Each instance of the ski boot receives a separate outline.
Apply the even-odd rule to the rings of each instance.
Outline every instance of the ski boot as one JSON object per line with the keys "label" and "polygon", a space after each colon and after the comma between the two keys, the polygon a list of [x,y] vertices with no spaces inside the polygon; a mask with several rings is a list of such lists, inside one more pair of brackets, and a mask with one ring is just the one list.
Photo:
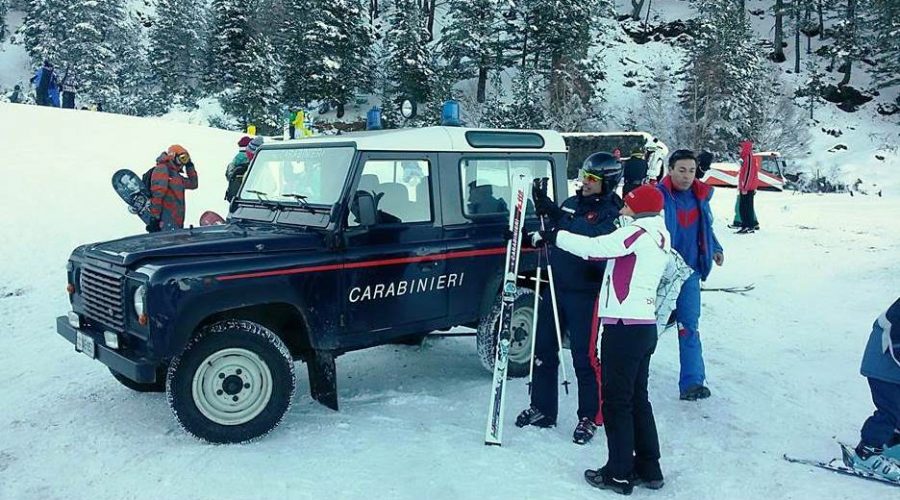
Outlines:
{"label": "ski boot", "polygon": [[900,484],[900,464],[889,458],[883,454],[883,449],[864,445],[860,443],[855,450],[848,446],[842,446],[842,456],[844,464],[852,469],[883,478],[889,481]]}
{"label": "ski boot", "polygon": [[578,423],[573,433],[573,442],[580,445],[583,445],[587,443],[593,438],[598,427],[589,417],[582,417]]}
{"label": "ski boot", "polygon": [[695,385],[680,393],[680,400],[693,401],[709,398],[711,394],[710,390],[706,387],[702,385]]}
{"label": "ski boot", "polygon": [[545,415],[538,409],[532,406],[524,410],[517,416],[515,423],[516,426],[521,428],[531,425],[542,428],[546,428],[555,427],[556,423],[556,419]]}
{"label": "ski boot", "polygon": [[584,477],[587,483],[597,488],[610,490],[623,495],[631,495],[634,488],[633,482],[628,479],[624,479],[620,480],[609,477],[605,474],[604,468],[598,469],[588,469],[584,471]]}

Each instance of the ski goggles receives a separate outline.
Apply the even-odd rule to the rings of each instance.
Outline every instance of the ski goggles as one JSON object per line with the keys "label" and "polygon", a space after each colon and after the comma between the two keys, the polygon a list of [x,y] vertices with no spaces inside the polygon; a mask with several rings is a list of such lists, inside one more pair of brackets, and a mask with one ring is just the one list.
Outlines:
{"label": "ski goggles", "polygon": [[602,176],[591,173],[582,168],[579,171],[579,176],[583,181],[592,182],[602,182]]}
{"label": "ski goggles", "polygon": [[176,154],[175,158],[178,164],[183,165],[187,165],[191,160],[190,155],[187,153],[182,153],[177,155]]}

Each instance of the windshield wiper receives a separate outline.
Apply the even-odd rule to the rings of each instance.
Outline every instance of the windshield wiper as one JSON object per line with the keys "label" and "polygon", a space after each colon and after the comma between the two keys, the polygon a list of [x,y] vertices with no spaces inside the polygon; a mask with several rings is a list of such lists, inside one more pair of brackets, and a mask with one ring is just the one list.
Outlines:
{"label": "windshield wiper", "polygon": [[269,200],[267,193],[256,190],[246,190],[246,192],[257,195],[257,197],[261,202],[274,204],[277,210],[281,210],[285,208],[276,201]]}
{"label": "windshield wiper", "polygon": [[302,208],[307,209],[312,209],[310,205],[306,200],[309,196],[299,194],[291,193],[285,193],[280,196],[294,198]]}

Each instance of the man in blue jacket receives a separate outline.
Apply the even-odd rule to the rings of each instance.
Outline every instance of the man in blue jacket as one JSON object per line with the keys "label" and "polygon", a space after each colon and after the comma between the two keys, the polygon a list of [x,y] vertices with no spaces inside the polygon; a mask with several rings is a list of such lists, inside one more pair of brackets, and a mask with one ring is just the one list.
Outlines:
{"label": "man in blue jacket", "polygon": [[699,333],[699,321],[701,309],[700,282],[708,277],[714,261],[720,267],[724,262],[723,250],[714,233],[712,225],[713,217],[709,203],[712,196],[712,187],[696,179],[697,158],[691,150],[674,151],[668,160],[669,174],[658,184],[658,188],[663,194],[665,202],[665,221],[672,238],[672,246],[684,259],[694,272],[683,285],[677,300],[675,313],[679,328],[680,372],[679,383],[680,399],[693,401],[710,397],[710,390],[704,385],[705,370]]}
{"label": "man in blue jacket", "polygon": [[[561,329],[568,333],[574,369],[578,385],[578,423],[573,433],[573,443],[585,444],[592,439],[598,426],[604,424],[601,409],[601,375],[597,344],[599,328],[598,319],[598,300],[605,264],[587,261],[570,253],[551,247],[548,254],[552,266]],[[536,212],[547,217],[553,227],[580,235],[597,236],[611,233],[616,229],[615,222],[623,203],[615,191],[622,178],[622,167],[612,154],[600,152],[590,155],[584,162],[580,174],[584,186],[575,195],[566,199],[559,208],[536,181],[533,193]],[[535,347],[535,354],[530,407],[521,412],[516,421],[518,428],[527,426],[550,427],[556,425],[558,406],[558,391],[557,376],[560,348],[556,340],[554,317],[549,286],[544,286],[541,291]]]}
{"label": "man in blue jacket", "polygon": [[846,465],[870,473],[879,475],[893,481],[900,481],[900,459],[888,457],[884,450],[893,446],[900,446],[900,384],[900,297],[874,323],[864,354],[860,371],[863,376],[867,377],[876,411],[865,422],[861,430],[861,439],[855,450],[855,455],[843,455]]}

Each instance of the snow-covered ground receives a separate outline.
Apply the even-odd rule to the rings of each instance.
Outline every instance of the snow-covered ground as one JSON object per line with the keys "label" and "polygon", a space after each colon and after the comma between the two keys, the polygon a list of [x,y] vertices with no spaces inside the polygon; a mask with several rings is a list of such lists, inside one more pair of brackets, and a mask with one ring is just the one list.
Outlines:
{"label": "snow-covered ground", "polygon": [[[142,224],[126,211],[108,184],[111,172],[124,166],[142,172],[165,146],[177,141],[192,151],[200,177],[200,190],[188,193],[188,222],[205,209],[224,210],[224,165],[233,154],[237,134],[162,121],[0,103],[0,147],[6,154],[0,224],[4,257],[0,265],[0,499],[253,498],[596,498],[602,494],[583,483],[582,470],[603,465],[606,449],[602,432],[588,447],[571,444],[576,396],[562,397],[559,428],[519,430],[512,425],[516,412],[528,405],[524,379],[511,380],[503,448],[482,445],[490,376],[479,366],[472,337],[430,338],[422,347],[388,346],[348,354],[338,359],[340,413],[315,404],[308,395],[306,370],[298,364],[298,388],[293,408],[280,427],[260,442],[235,446],[208,446],[180,430],[161,395],[135,394],[117,383],[101,364],[78,354],[55,331],[54,318],[68,311],[64,265],[70,250],[79,244],[142,231]],[[891,488],[783,462],[781,453],[826,458],[838,454],[835,438],[855,443],[860,424],[872,409],[865,380],[857,374],[859,361],[872,321],[900,292],[898,269],[900,196],[893,192],[880,197],[759,193],[757,203],[763,231],[747,236],[735,235],[724,226],[733,214],[734,190],[716,193],[717,231],[726,249],[726,266],[714,271],[708,286],[757,284],[749,294],[705,293],[702,326],[712,398],[699,403],[677,400],[677,340],[671,331],[662,336],[652,367],[651,392],[661,439],[666,487],[658,492],[636,489],[635,498],[887,498]]]}

